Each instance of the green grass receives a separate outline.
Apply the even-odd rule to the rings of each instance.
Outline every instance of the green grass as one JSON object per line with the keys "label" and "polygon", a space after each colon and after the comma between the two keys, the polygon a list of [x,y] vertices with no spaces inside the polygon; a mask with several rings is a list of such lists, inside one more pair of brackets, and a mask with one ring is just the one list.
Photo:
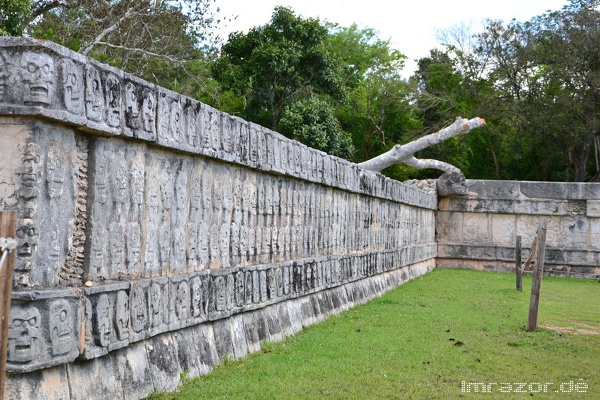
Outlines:
{"label": "green grass", "polygon": [[[524,277],[523,294],[515,291],[514,276],[510,274],[462,270],[440,269],[407,283],[377,299],[327,320],[279,343],[264,343],[262,351],[247,358],[218,365],[210,374],[185,382],[178,393],[162,394],[152,398],[161,399],[422,399],[489,398],[507,399],[542,398],[571,399],[600,399],[600,282],[589,280],[543,277],[538,330],[529,334],[526,329],[531,279]],[[498,384],[490,387],[491,393],[463,393],[461,381]],[[517,393],[520,387],[500,384],[527,383],[523,389],[528,393]],[[544,388],[534,383],[553,383]],[[574,393],[577,388],[586,393]]]}

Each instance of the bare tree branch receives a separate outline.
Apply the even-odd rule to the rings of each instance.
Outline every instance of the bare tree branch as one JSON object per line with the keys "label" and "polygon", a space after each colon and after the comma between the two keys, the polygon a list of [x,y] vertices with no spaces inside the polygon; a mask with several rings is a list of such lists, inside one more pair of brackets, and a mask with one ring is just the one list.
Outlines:
{"label": "bare tree branch", "polygon": [[32,8],[32,13],[30,19],[32,21],[43,14],[51,10],[56,8],[63,7],[67,8],[69,4],[65,1],[56,0],[58,1],[52,1],[47,3],[41,2],[37,4],[37,8]]}
{"label": "bare tree branch", "polygon": [[95,45],[99,45],[117,49],[144,54],[149,56],[163,59],[178,64],[182,64],[181,60],[171,57],[167,55],[155,53],[139,48],[134,48],[123,46],[101,41],[95,42]]}
{"label": "bare tree branch", "polygon": [[[128,11],[118,20],[112,25],[105,29],[93,40],[93,42],[80,52],[84,55],[87,55],[96,45],[100,44],[103,39],[110,33],[114,31],[118,28],[121,23],[130,17],[135,14],[135,13],[130,10],[126,10]],[[102,43],[105,44],[107,43]]]}
{"label": "bare tree branch", "polygon": [[474,118],[469,120],[458,117],[453,124],[435,133],[420,138],[405,145],[396,145],[389,151],[365,162],[358,164],[362,168],[373,171],[380,171],[392,165],[399,163],[404,163],[419,169],[432,168],[448,172],[456,172],[460,173],[460,169],[447,163],[436,160],[420,160],[415,158],[413,154],[421,150],[439,143],[457,135],[464,135],[474,129],[485,125],[485,121],[481,118]]}
{"label": "bare tree branch", "polygon": [[427,168],[435,169],[450,173],[454,172],[461,173],[460,169],[448,163],[442,161],[431,159],[418,159],[413,156],[410,156],[405,159],[402,162],[407,165],[413,167],[417,169],[429,169]]}

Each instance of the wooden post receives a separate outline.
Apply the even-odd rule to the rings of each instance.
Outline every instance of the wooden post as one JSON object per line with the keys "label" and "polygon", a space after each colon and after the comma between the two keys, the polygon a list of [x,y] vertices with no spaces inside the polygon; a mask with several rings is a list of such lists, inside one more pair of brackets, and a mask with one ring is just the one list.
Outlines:
{"label": "wooden post", "polygon": [[522,251],[521,244],[521,236],[517,236],[516,239],[516,253],[515,262],[516,284],[516,289],[521,292],[522,292],[522,277],[521,260],[522,254],[521,256]]}
{"label": "wooden post", "polygon": [[[15,251],[10,251],[6,256],[0,272],[0,372],[0,399],[4,398],[6,372],[8,336],[8,330],[12,289],[13,283],[13,272]],[[15,211],[0,211],[0,238],[5,238],[16,239],[16,220],[17,215]],[[4,253],[1,249],[0,253]]]}
{"label": "wooden post", "polygon": [[[0,252],[4,261],[0,266],[0,347],[0,399],[4,399],[8,340],[8,330],[13,280],[13,276],[14,258],[15,252],[7,249]],[[16,240],[16,225],[17,215],[15,211],[0,211],[0,238]]]}
{"label": "wooden post", "polygon": [[546,229],[547,224],[545,219],[543,219],[539,222],[537,237],[537,248],[535,264],[533,274],[528,322],[527,331],[531,332],[535,331],[537,327],[538,313],[544,264],[545,256]]}

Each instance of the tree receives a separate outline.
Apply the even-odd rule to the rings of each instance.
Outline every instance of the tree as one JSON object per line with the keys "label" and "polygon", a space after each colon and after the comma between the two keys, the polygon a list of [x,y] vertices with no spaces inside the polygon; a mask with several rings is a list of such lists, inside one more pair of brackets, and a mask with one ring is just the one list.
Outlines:
{"label": "tree", "polygon": [[[482,77],[481,68],[473,58],[472,51],[460,35],[456,38],[456,32],[453,41],[445,44],[445,49],[432,49],[430,55],[418,61],[418,70],[411,79],[415,89],[414,96],[417,113],[422,119],[424,128],[430,130],[438,130],[447,125],[458,115],[486,115],[486,130],[476,132],[464,138],[455,137],[437,146],[423,150],[421,156],[443,160],[455,165],[471,178],[502,179],[503,151],[507,129],[505,115],[496,100],[497,91]],[[412,138],[423,135],[423,128],[412,131]],[[419,174],[428,178],[429,174]]]}
{"label": "tree", "polygon": [[227,42],[222,46],[220,55],[213,69],[213,76],[220,82],[224,89],[229,90],[242,97],[244,102],[243,116],[250,120],[277,130],[283,110],[298,100],[310,98],[319,94],[326,94],[338,98],[344,97],[340,78],[332,59],[324,45],[328,34],[327,30],[318,20],[310,18],[306,19],[296,16],[290,8],[276,7],[270,22],[263,26],[253,28],[246,34],[239,32],[231,34]]}
{"label": "tree", "polygon": [[380,39],[372,28],[359,28],[354,24],[349,27],[342,27],[336,24],[327,24],[330,34],[327,41],[327,47],[335,58],[343,80],[347,97],[345,102],[336,104],[336,114],[344,130],[352,134],[353,142],[357,150],[354,161],[363,161],[390,149],[394,144],[403,141],[407,132],[420,125],[410,101],[410,87],[401,75],[406,57],[398,51],[391,48],[390,41]]}
{"label": "tree", "polygon": [[0,36],[8,35],[11,36],[20,36],[23,32],[31,16],[31,0],[0,0]]}
{"label": "tree", "polygon": [[216,0],[186,0],[172,1],[150,0],[39,0],[29,2],[29,15],[22,14],[22,31],[12,31],[17,35],[24,32],[33,37],[49,40],[163,86],[188,90],[185,94],[192,95],[210,89],[209,74],[194,75],[191,70],[202,70],[208,47],[218,42],[213,28],[219,23],[212,8]]}
{"label": "tree", "polygon": [[299,100],[286,107],[282,114],[279,126],[281,133],[291,138],[299,141],[309,146],[339,157],[348,159],[352,157],[354,150],[351,137],[349,133],[343,131],[338,120],[335,116],[332,107],[326,102],[315,97],[311,98]]}
{"label": "tree", "polygon": [[[545,147],[542,151],[547,154],[557,148],[562,155],[563,179],[568,180],[583,181],[593,175],[595,180],[600,178],[600,159],[593,163],[590,156],[595,152],[599,157],[598,139],[600,132],[600,13],[598,0],[574,0],[562,10],[546,13],[524,23],[513,21],[506,26],[497,21],[488,21],[486,28],[478,37],[478,53],[481,58],[489,61],[488,78],[502,94],[501,98],[507,106],[520,117],[521,128],[524,134],[540,138],[536,145]],[[557,176],[548,174],[551,179]]]}

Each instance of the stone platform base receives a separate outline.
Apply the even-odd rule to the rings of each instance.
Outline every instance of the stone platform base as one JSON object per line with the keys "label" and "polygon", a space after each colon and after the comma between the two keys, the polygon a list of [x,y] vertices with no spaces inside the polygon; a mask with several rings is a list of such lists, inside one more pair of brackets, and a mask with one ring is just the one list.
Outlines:
{"label": "stone platform base", "polygon": [[77,362],[24,374],[7,374],[6,399],[69,399],[74,400],[115,399],[140,399],[156,391],[174,391],[181,382],[181,376],[193,377],[210,372],[214,366],[228,358],[237,359],[260,350],[260,343],[266,341],[278,341],[299,331],[304,327],[320,322],[329,316],[366,302],[407,281],[431,271],[435,266],[435,260],[431,259],[334,288],[272,305],[253,311],[159,335],[92,360]]}

